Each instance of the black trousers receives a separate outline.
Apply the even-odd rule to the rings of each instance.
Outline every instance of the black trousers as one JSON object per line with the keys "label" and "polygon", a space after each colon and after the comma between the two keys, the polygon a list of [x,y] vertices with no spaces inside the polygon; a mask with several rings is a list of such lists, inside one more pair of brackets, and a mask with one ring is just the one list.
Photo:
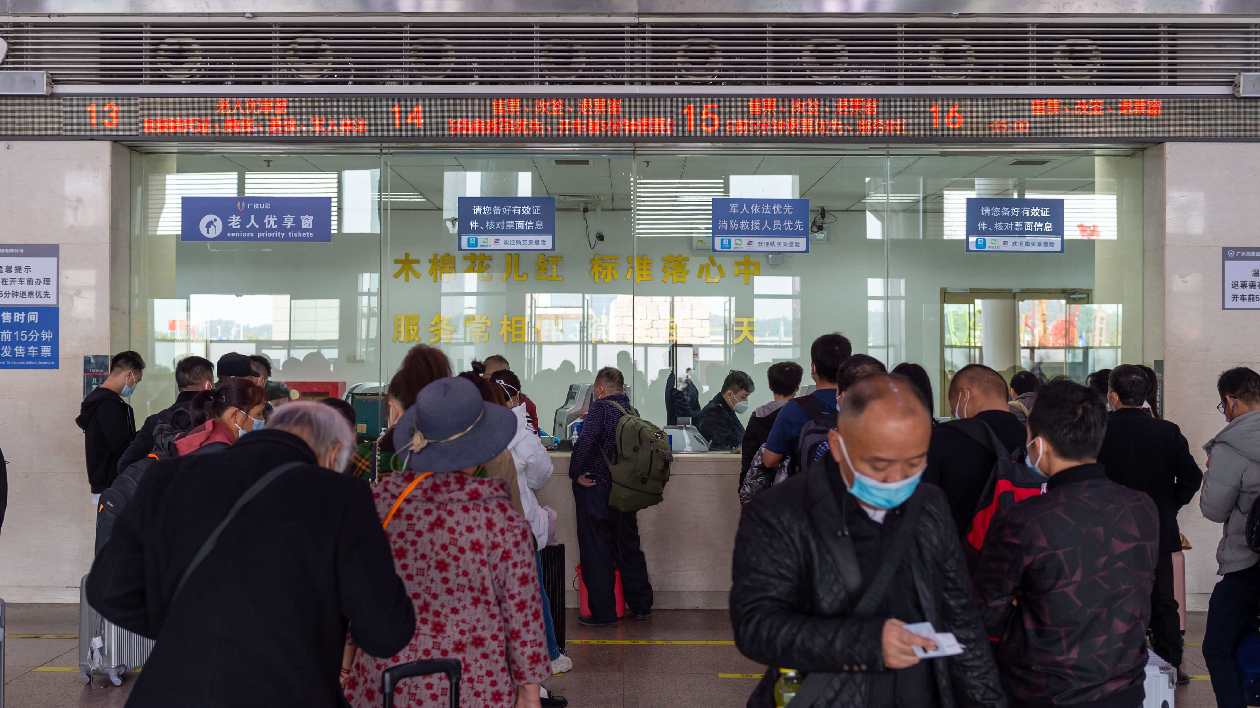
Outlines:
{"label": "black trousers", "polygon": [[625,599],[631,612],[648,612],[653,606],[653,591],[648,576],[645,557],[641,549],[636,514],[623,512],[608,506],[609,488],[602,483],[588,489],[574,482],[573,486],[582,577],[588,593],[588,605],[593,619],[598,622],[614,622],[618,619],[615,604],[615,572],[620,571]]}
{"label": "black trousers", "polygon": [[1174,567],[1171,553],[1160,553],[1155,568],[1155,580],[1151,601],[1151,617],[1149,625],[1154,652],[1174,667],[1181,667],[1184,642],[1180,629],[1179,605],[1176,599],[1174,587]]}
{"label": "black trousers", "polygon": [[1245,632],[1252,626],[1260,610],[1260,564],[1246,569],[1225,574],[1217,584],[1211,595],[1202,650],[1219,708],[1244,708],[1245,704],[1242,681],[1235,662],[1234,653]]}

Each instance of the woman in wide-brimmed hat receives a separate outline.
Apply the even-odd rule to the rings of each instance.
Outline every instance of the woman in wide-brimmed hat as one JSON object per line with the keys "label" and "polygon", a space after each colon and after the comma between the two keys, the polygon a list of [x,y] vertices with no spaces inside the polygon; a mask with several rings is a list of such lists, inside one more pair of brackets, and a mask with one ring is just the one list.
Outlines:
{"label": "woman in wide-brimmed hat", "polygon": [[[529,523],[511,507],[506,481],[462,475],[505,451],[516,431],[516,419],[509,409],[483,401],[476,387],[468,381],[453,377],[440,379],[426,386],[395,426],[395,445],[407,468],[375,486],[376,503],[394,551],[395,565],[416,606],[417,631],[409,646],[393,658],[379,660],[361,654],[346,685],[346,695],[356,708],[379,706],[382,670],[396,664],[432,658],[453,658],[462,661],[461,704],[467,708],[530,708],[540,705],[539,686],[551,671],[543,629],[541,598]],[[448,706],[446,679],[440,675],[406,681],[399,687],[396,706]]]}

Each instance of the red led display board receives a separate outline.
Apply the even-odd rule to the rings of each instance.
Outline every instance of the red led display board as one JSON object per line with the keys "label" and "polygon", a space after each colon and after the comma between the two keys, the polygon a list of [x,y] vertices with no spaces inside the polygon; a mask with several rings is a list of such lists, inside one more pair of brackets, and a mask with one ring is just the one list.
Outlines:
{"label": "red led display board", "polygon": [[172,142],[211,141],[385,141],[529,143],[706,142],[731,143],[914,141],[974,141],[1260,139],[1260,101],[1229,98],[1030,97],[1026,98],[795,96],[654,97],[609,95],[597,96],[407,97],[263,97],[257,96],[0,98],[0,137],[102,138]]}

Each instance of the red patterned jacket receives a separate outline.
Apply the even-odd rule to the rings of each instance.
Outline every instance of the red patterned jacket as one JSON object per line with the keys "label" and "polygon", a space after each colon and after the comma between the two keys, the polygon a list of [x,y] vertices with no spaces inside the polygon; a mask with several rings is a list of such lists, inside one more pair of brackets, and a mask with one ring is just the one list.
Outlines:
{"label": "red patterned jacket", "polygon": [[[409,646],[393,657],[380,660],[360,653],[346,687],[346,695],[355,708],[375,708],[381,705],[381,674],[389,666],[429,658],[454,658],[462,661],[461,706],[468,708],[512,708],[517,684],[540,683],[551,674],[542,615],[541,597],[530,525],[510,504],[507,483],[501,479],[479,479],[456,472],[435,474],[423,480],[405,500],[386,531],[394,551],[395,567],[410,594],[416,610],[416,632]],[[449,706],[446,678],[439,676],[405,680],[398,689],[395,704],[401,708]],[[417,472],[409,470],[388,477],[374,488],[377,510],[382,520]]]}
{"label": "red patterned jacket", "polygon": [[1145,634],[1149,619],[1160,526],[1156,508],[1149,496],[1109,481],[1101,464],[1088,464],[1061,471],[1050,478],[1047,493],[1003,508],[994,518],[973,579],[974,588],[990,638],[1000,638],[997,654],[999,667],[1010,689],[1011,707],[1087,704],[1095,708],[1129,708],[1141,704],[1147,652]]}

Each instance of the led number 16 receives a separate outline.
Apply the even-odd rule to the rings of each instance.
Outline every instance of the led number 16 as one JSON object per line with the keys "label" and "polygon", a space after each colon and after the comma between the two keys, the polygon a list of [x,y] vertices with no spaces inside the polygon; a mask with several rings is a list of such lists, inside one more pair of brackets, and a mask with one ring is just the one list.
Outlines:
{"label": "led number 16", "polygon": [[[949,110],[946,116],[946,127],[952,129],[956,129],[962,126],[963,121],[962,114],[958,111],[958,107],[955,103]],[[930,109],[933,115],[933,127],[940,127],[940,105],[934,104]]]}

